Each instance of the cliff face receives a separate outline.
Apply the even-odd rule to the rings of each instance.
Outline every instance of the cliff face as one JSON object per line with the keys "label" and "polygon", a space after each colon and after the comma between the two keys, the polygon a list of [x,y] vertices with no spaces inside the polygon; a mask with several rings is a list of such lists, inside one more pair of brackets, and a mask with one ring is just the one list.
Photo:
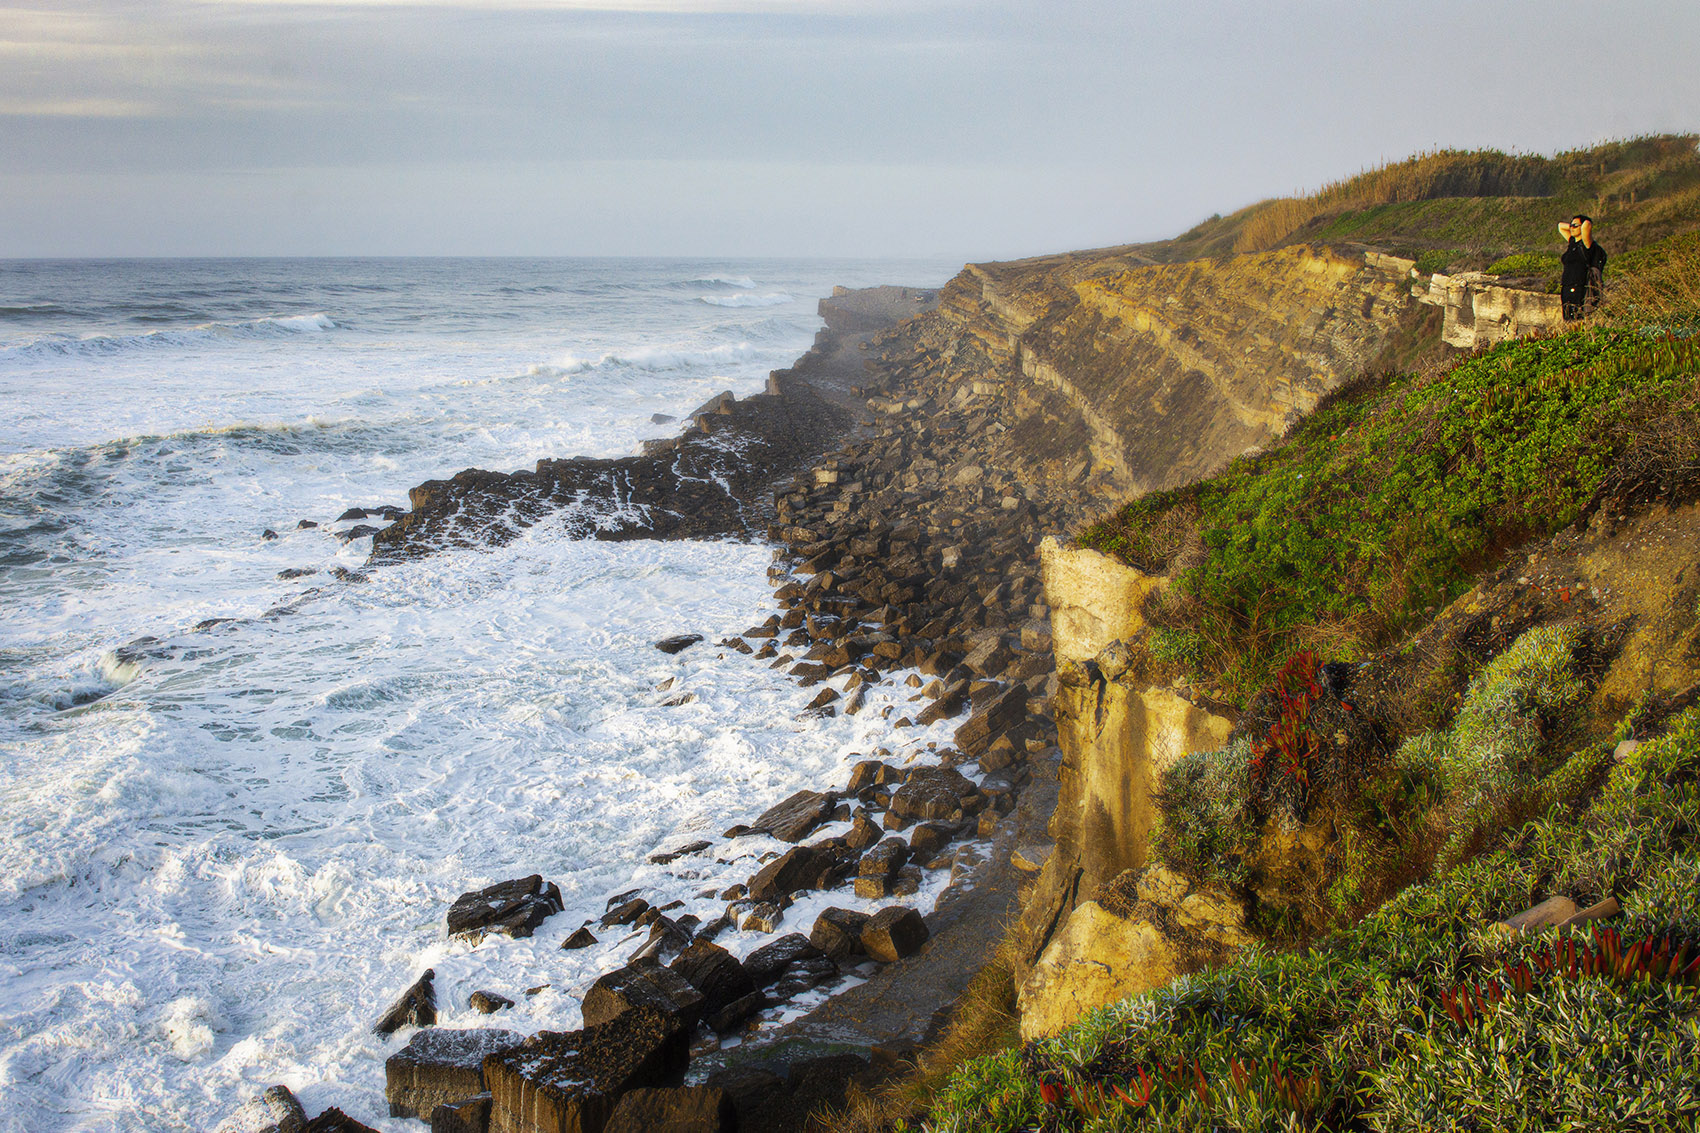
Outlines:
{"label": "cliff face", "polygon": [[918,336],[963,400],[981,395],[1042,409],[1055,425],[1026,438],[1032,458],[1090,478],[1096,489],[1118,496],[1182,484],[1213,470],[1246,449],[1266,444],[1326,394],[1417,333],[1425,311],[1412,296],[1407,264],[1373,254],[1297,246],[1253,255],[1177,264],[1143,264],[1127,254],[1082,254],[1003,264],[970,265],[943,290],[938,311],[921,321]]}

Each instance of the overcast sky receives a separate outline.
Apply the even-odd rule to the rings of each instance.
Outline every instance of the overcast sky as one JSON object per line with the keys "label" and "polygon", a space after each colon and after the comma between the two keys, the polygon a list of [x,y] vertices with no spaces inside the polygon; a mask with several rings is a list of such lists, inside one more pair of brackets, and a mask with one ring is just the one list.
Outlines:
{"label": "overcast sky", "polygon": [[0,0],[0,256],[301,254],[919,255],[981,260],[1171,236],[1205,217],[1441,145],[1550,152],[1632,134],[1700,129],[1700,4],[1693,0],[1441,0],[1284,3],[1272,0],[247,0]]}

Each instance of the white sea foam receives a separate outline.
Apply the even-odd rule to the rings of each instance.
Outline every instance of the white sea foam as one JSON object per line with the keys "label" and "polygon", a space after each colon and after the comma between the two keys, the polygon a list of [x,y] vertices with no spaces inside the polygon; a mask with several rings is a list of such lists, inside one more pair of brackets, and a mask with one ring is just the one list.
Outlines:
{"label": "white sea foam", "polygon": [[[813,311],[709,309],[676,285],[703,269],[663,265],[649,276],[555,263],[332,268],[264,262],[214,266],[46,267],[37,291],[93,312],[84,320],[31,310],[9,319],[6,337],[132,343],[56,352],[0,351],[0,747],[0,1131],[209,1129],[246,1098],[281,1080],[314,1112],[333,1104],[387,1132],[419,1128],[384,1116],[383,1060],[399,1046],[370,1036],[372,1017],[424,967],[435,967],[447,1026],[476,1026],[465,996],[483,986],[521,1002],[502,1024],[524,1030],[575,1025],[578,990],[628,950],[616,934],[582,953],[557,946],[613,892],[640,884],[707,914],[696,893],[745,879],[772,841],[747,838],[661,868],[647,854],[725,829],[796,789],[841,783],[854,756],[886,742],[878,701],[856,718],[799,717],[808,694],[756,660],[703,644],[670,658],[651,648],[658,637],[693,630],[714,640],[768,616],[767,549],[750,545],[571,542],[546,523],[499,550],[456,550],[345,582],[335,570],[363,571],[367,540],[339,541],[346,507],[404,503],[409,486],[471,466],[512,468],[575,452],[615,456],[656,431],[651,413],[681,414],[726,387],[744,396],[808,345]],[[530,941],[447,942],[442,914],[460,891],[536,870],[561,883],[569,905]],[[892,274],[768,264],[753,275],[807,295]],[[137,335],[126,320],[159,307],[184,325]],[[668,709],[654,686],[670,677],[696,700]],[[253,317],[280,295],[315,315]],[[810,921],[813,897],[788,910],[788,926]],[[723,940],[741,954],[763,938],[734,932]],[[561,295],[607,297],[569,309]]]}
{"label": "white sea foam", "polygon": [[768,293],[760,295],[706,295],[698,297],[701,302],[715,306],[733,308],[764,307],[783,305],[796,301],[791,295],[780,293]]}

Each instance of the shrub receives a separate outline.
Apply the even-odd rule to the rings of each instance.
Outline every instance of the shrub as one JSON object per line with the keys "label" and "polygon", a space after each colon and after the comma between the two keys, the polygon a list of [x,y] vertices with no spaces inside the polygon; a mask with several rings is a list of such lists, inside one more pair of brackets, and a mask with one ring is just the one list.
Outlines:
{"label": "shrub", "polygon": [[1219,877],[1238,881],[1238,873],[1230,859],[1253,831],[1246,814],[1250,793],[1251,742],[1243,736],[1222,750],[1186,754],[1164,770],[1159,781],[1157,822],[1153,838],[1154,856],[1201,880]]}

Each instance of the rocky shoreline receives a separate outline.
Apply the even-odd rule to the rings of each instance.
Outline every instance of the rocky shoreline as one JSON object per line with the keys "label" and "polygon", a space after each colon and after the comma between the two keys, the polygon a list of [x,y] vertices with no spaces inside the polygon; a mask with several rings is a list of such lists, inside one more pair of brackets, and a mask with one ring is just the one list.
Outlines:
{"label": "rocky shoreline", "polygon": [[[597,933],[642,933],[624,964],[598,978],[583,998],[583,1031],[525,1036],[504,1029],[442,1029],[429,969],[377,1019],[378,1033],[417,1028],[386,1066],[391,1116],[415,1116],[441,1130],[632,1129],[672,1121],[688,1129],[797,1130],[817,1111],[898,1071],[918,1044],[938,1035],[954,1002],[1019,909],[1019,888],[1046,855],[1044,827],[1057,796],[1057,755],[1048,704],[1055,673],[1035,558],[1036,540],[1079,517],[1081,499],[1047,496],[1001,469],[1020,467],[1019,444],[989,397],[960,397],[908,317],[932,308],[936,292],[874,287],[821,301],[827,327],[793,368],[772,374],[766,393],[739,401],[724,393],[693,413],[683,434],[624,459],[543,461],[533,473],[466,472],[413,490],[413,509],[374,535],[373,566],[452,543],[502,543],[533,522],[563,522],[578,536],[611,539],[764,535],[777,545],[770,576],[781,612],[717,646],[765,660],[818,692],[805,711],[824,715],[868,711],[870,690],[883,687],[896,750],[905,731],[959,719],[950,745],[897,757],[886,747],[855,766],[848,782],[797,793],[723,837],[769,836],[792,848],[768,854],[746,882],[709,895],[726,910],[711,920],[625,892],[564,942],[566,949],[597,944]],[[446,914],[451,937],[527,936],[563,907],[556,887],[535,874],[463,895]],[[220,1129],[364,1129],[337,1110],[308,1121],[282,1087],[252,1101]],[[827,907],[808,925],[781,925],[799,894],[837,889],[879,910]],[[714,939],[731,928],[774,933],[771,942],[738,960]],[[925,917],[910,902],[929,875],[949,878]],[[796,1019],[783,1005],[816,988],[833,994]],[[701,840],[650,858],[661,866],[716,848]],[[470,1006],[495,1015],[513,1002],[497,992],[477,991]],[[684,634],[656,644],[671,653],[701,644]]]}

